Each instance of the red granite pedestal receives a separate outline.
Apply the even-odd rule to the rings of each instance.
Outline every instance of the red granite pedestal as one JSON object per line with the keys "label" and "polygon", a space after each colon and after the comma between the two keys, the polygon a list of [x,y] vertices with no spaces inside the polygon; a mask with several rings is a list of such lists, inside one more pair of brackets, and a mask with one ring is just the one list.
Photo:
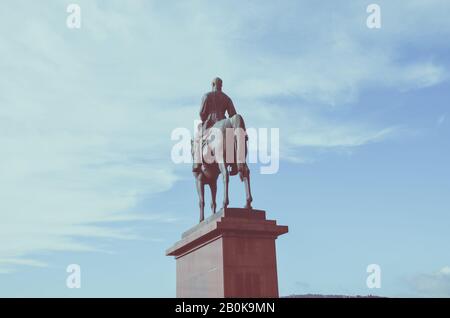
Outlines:
{"label": "red granite pedestal", "polygon": [[232,208],[228,208],[224,211],[222,210],[181,235],[183,238],[166,251],[166,255],[175,256],[177,270],[177,297],[183,298],[202,297],[278,297],[278,286],[275,241],[278,236],[288,232],[288,227],[277,225],[275,220],[266,220],[265,211]]}

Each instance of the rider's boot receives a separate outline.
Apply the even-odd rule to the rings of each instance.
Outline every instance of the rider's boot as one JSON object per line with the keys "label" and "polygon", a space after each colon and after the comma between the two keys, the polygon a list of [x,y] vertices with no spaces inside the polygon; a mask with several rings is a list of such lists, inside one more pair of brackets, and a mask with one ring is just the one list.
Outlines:
{"label": "rider's boot", "polygon": [[199,163],[194,163],[193,166],[192,171],[195,172],[200,173],[201,171],[201,164]]}

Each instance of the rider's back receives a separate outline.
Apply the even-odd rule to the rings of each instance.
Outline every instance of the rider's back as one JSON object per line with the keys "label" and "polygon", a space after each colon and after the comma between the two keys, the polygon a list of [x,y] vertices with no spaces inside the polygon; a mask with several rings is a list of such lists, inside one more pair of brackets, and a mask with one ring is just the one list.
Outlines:
{"label": "rider's back", "polygon": [[225,113],[228,113],[228,116],[231,117],[235,115],[236,111],[231,98],[221,91],[213,91],[204,95],[202,102],[202,106],[200,112],[200,116],[205,128],[210,128],[217,122],[225,118]]}

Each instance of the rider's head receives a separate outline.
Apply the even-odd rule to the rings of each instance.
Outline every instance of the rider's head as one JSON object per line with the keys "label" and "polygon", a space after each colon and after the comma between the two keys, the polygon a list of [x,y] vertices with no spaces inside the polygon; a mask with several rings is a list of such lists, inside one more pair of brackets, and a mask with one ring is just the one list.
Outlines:
{"label": "rider's head", "polygon": [[217,77],[212,80],[212,90],[215,91],[221,91],[222,89],[222,80],[218,77]]}

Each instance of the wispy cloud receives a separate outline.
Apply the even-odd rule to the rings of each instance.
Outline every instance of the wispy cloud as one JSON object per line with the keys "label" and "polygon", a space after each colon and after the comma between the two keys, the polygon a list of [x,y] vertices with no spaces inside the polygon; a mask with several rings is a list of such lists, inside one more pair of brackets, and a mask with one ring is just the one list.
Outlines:
{"label": "wispy cloud", "polygon": [[395,126],[385,127],[367,122],[353,122],[352,120],[338,121],[330,119],[316,111],[311,111],[304,105],[300,104],[296,107],[286,111],[284,107],[276,104],[258,103],[253,105],[247,104],[246,110],[248,114],[249,121],[256,127],[276,127],[280,128],[280,135],[281,159],[296,163],[310,163],[314,162],[311,151],[321,151],[325,150],[330,151],[334,150],[340,152],[344,149],[350,149],[373,143],[380,142],[399,136],[406,130],[400,126]]}
{"label": "wispy cloud", "polygon": [[440,127],[446,122],[446,116],[447,118],[446,114],[442,114],[444,115],[439,116],[436,122],[437,126]]}
{"label": "wispy cloud", "polygon": [[409,281],[410,286],[413,291],[418,294],[425,297],[450,297],[450,266],[446,266],[437,271],[430,274],[418,274],[415,276],[410,278]]}

